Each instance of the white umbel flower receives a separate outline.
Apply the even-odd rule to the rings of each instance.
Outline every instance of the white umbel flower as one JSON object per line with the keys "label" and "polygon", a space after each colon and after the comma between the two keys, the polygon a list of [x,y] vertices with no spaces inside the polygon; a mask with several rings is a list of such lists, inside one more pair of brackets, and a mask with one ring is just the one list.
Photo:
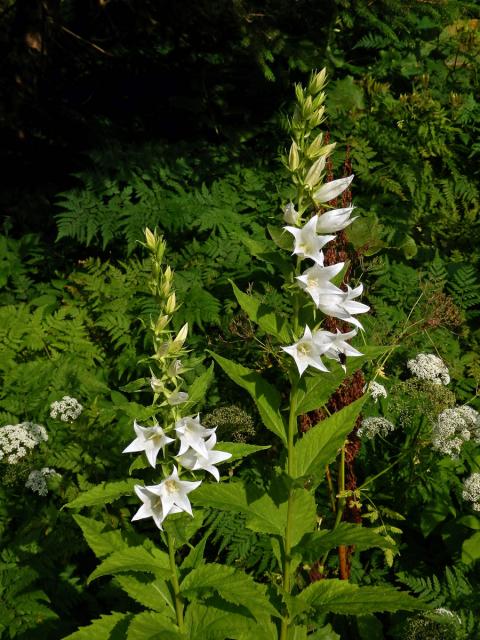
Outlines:
{"label": "white umbel flower", "polygon": [[58,419],[64,422],[74,422],[80,415],[82,413],[83,407],[75,398],[68,396],[63,396],[60,401],[54,401],[50,406],[50,416],[54,419]]}
{"label": "white umbel flower", "polygon": [[387,391],[385,387],[381,384],[375,381],[371,381],[368,386],[368,390],[372,398],[376,403],[379,397],[387,398]]}
{"label": "white umbel flower", "polygon": [[480,442],[480,416],[472,407],[466,406],[450,408],[445,410],[438,416],[437,421],[432,430],[432,447],[439,452],[454,458],[458,457],[464,443],[472,439],[477,442]]}
{"label": "white umbel flower", "polygon": [[155,468],[157,456],[161,448],[165,456],[165,446],[175,440],[165,435],[164,431],[158,424],[151,427],[143,427],[134,420],[134,429],[137,436],[122,452],[127,453],[144,451],[150,465]]}
{"label": "white umbel flower", "polygon": [[314,215],[302,228],[287,226],[283,228],[293,235],[295,240],[293,253],[301,258],[309,258],[318,264],[323,265],[324,257],[322,249],[326,244],[335,238],[334,234],[324,236],[316,234],[316,228],[318,220],[318,215]]}
{"label": "white umbel flower", "polygon": [[39,470],[34,470],[30,473],[26,482],[25,487],[36,493],[41,496],[46,496],[48,493],[48,487],[47,483],[46,478],[54,476],[60,477],[60,475],[52,468],[45,467]]}
{"label": "white umbel flower", "polygon": [[437,356],[433,354],[426,354],[420,353],[413,359],[407,360],[407,368],[411,371],[412,375],[420,379],[427,380],[439,384],[448,385],[450,380],[448,369],[443,361]]}
{"label": "white umbel flower", "polygon": [[0,459],[9,464],[16,464],[34,448],[38,445],[48,440],[48,435],[44,427],[30,422],[25,422],[15,425],[6,425],[0,429]]}
{"label": "white umbel flower", "polygon": [[372,439],[378,435],[385,437],[396,428],[392,423],[383,417],[368,417],[363,419],[360,427],[357,432],[358,437],[363,437],[368,439]]}
{"label": "white umbel flower", "polygon": [[464,480],[463,486],[462,497],[465,501],[473,502],[472,506],[475,511],[480,511],[480,473],[474,473]]}

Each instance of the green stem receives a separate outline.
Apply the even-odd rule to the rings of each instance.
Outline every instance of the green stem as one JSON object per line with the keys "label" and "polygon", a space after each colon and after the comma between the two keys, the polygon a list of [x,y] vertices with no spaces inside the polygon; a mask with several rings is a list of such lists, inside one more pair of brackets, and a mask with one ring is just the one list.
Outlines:
{"label": "green stem", "polygon": [[[292,587],[291,574],[291,548],[293,517],[293,504],[292,491],[289,487],[287,510],[287,516],[284,544],[283,590],[289,595]],[[293,400],[296,390],[296,383],[293,383],[290,397],[290,408],[288,429],[287,450],[287,471],[290,478],[292,477],[294,468],[294,439],[297,429],[297,422],[296,407]],[[288,612],[282,620],[280,640],[287,640],[289,624],[290,622]]]}
{"label": "green stem", "polygon": [[167,537],[170,565],[172,576],[171,580],[174,593],[177,622],[180,631],[182,631],[184,627],[183,608],[183,603],[180,591],[177,568],[175,560],[175,550],[173,537],[167,532],[166,535]]}

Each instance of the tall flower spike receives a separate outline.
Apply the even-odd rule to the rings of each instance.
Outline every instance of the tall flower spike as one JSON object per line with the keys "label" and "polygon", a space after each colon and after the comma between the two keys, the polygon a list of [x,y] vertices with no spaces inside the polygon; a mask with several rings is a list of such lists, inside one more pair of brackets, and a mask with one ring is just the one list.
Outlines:
{"label": "tall flower spike", "polygon": [[162,428],[158,425],[151,427],[144,427],[138,424],[136,420],[134,422],[134,429],[138,437],[122,451],[125,453],[144,451],[150,465],[155,468],[156,463],[156,459],[160,450],[165,454],[165,446],[169,443],[175,440],[166,436]]}
{"label": "tall flower spike", "polygon": [[161,501],[164,517],[171,513],[175,513],[179,511],[184,511],[193,517],[190,501],[186,495],[201,485],[201,481],[192,482],[179,480],[177,468],[174,465],[172,474],[159,484],[148,488],[151,492],[159,496]]}
{"label": "tall flower spike", "polygon": [[328,372],[328,370],[321,360],[322,351],[313,338],[311,331],[306,325],[303,337],[296,343],[290,346],[282,347],[284,351],[293,357],[297,366],[300,377],[309,365],[321,371]]}
{"label": "tall flower spike", "polygon": [[333,233],[342,230],[352,223],[358,216],[352,218],[350,217],[354,207],[352,206],[347,208],[333,209],[324,213],[318,217],[318,221],[316,229],[317,233]]}
{"label": "tall flower spike", "polygon": [[344,266],[343,262],[326,267],[316,264],[312,267],[308,269],[300,276],[295,277],[297,278],[300,287],[309,293],[316,305],[319,305],[320,296],[323,291],[330,289],[335,292],[338,288],[329,281],[340,273]]}
{"label": "tall flower spike", "polygon": [[218,482],[220,478],[219,472],[215,465],[225,461],[233,454],[225,452],[214,450],[213,449],[217,441],[215,433],[214,432],[205,443],[208,453],[207,457],[202,455],[190,448],[187,452],[182,455],[177,457],[178,462],[187,469],[195,471],[196,470],[204,470],[213,475]]}
{"label": "tall flower spike", "polygon": [[321,236],[316,233],[316,229],[318,221],[318,215],[314,215],[302,228],[298,228],[289,226],[283,228],[294,236],[295,242],[293,254],[297,255],[301,258],[309,258],[313,260],[318,264],[323,265],[324,257],[321,249],[329,242],[335,238],[333,235]]}

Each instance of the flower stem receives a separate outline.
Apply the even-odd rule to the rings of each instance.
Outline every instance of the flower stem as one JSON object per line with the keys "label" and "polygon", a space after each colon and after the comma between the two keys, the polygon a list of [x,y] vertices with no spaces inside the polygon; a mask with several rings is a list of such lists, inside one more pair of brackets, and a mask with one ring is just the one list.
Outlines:
{"label": "flower stem", "polygon": [[174,539],[168,531],[166,534],[167,537],[170,565],[172,576],[171,580],[174,593],[177,622],[180,631],[182,631],[184,627],[183,608],[183,603],[180,591],[177,568],[175,560],[175,554]]}

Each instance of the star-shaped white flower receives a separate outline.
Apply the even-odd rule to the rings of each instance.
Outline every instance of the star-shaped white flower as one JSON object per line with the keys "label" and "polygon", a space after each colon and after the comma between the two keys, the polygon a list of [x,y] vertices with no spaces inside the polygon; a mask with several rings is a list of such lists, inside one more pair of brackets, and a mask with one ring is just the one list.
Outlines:
{"label": "star-shaped white flower", "polygon": [[328,289],[337,290],[338,288],[329,281],[340,273],[344,267],[344,263],[342,262],[326,267],[316,264],[307,270],[300,276],[295,277],[299,282],[299,286],[310,294],[316,305],[318,305],[321,292]]}
{"label": "star-shaped white flower", "polygon": [[329,202],[345,191],[351,183],[354,177],[353,173],[351,176],[331,181],[324,184],[316,191],[314,192],[313,197],[316,202],[321,203],[325,203]]}
{"label": "star-shaped white flower", "polygon": [[155,467],[157,456],[161,448],[165,456],[165,446],[169,443],[175,440],[165,435],[164,430],[158,425],[151,427],[144,427],[138,424],[136,420],[134,422],[134,429],[138,437],[122,451],[123,453],[144,451],[148,461],[152,467]]}
{"label": "star-shaped white flower", "polygon": [[352,218],[350,217],[354,207],[352,206],[347,208],[333,209],[324,213],[320,216],[318,218],[316,229],[317,233],[334,233],[345,228],[353,222],[358,216]]}
{"label": "star-shaped white flower", "polygon": [[212,474],[218,482],[220,478],[218,469],[214,465],[218,464],[230,458],[232,454],[223,451],[213,450],[213,448],[216,444],[217,440],[214,432],[205,443],[208,453],[207,457],[202,455],[190,448],[187,452],[182,455],[177,457],[178,462],[184,467],[190,470],[205,470]]}
{"label": "star-shaped white flower", "polygon": [[[149,486],[135,485],[134,489],[137,495],[143,503],[136,513],[132,518],[132,521],[140,520],[145,518],[152,517],[157,527],[161,530],[163,530],[162,524],[167,514],[163,511],[162,502],[160,496],[152,491],[152,489],[156,489],[158,486]],[[181,511],[181,509],[174,506],[169,513],[177,513]]]}
{"label": "star-shaped white flower", "polygon": [[359,296],[363,291],[363,285],[360,285],[354,289],[347,285],[347,292],[337,288],[336,290],[332,288],[324,289],[320,294],[317,306],[321,311],[327,315],[341,319],[363,329],[362,325],[358,319],[354,317],[354,314],[364,313],[369,311],[369,307],[365,304],[354,301],[354,298]]}
{"label": "star-shaped white flower", "polygon": [[318,221],[318,215],[314,215],[302,228],[298,228],[289,226],[283,228],[294,236],[295,242],[293,254],[295,254],[302,258],[310,258],[318,264],[323,265],[324,256],[321,250],[326,244],[336,237],[333,235],[321,236],[316,233],[316,228]]}
{"label": "star-shaped white flower", "polygon": [[201,485],[201,481],[192,482],[179,480],[177,468],[174,465],[172,474],[158,485],[148,487],[149,490],[160,497],[164,517],[171,513],[176,513],[180,511],[184,511],[193,516],[190,501],[186,495]]}
{"label": "star-shaped white flower", "polygon": [[215,429],[207,429],[200,424],[199,414],[195,417],[191,416],[185,417],[177,421],[175,425],[175,430],[180,441],[181,445],[177,455],[183,455],[190,447],[202,456],[208,457],[208,451],[205,445],[205,439],[211,436],[215,431]]}
{"label": "star-shaped white flower", "polygon": [[321,330],[314,332],[313,337],[314,340],[327,358],[341,362],[342,369],[346,370],[345,364],[342,362],[341,355],[348,356],[359,356],[363,355],[346,341],[356,336],[358,331],[355,329],[346,333],[342,333],[337,329],[336,334],[328,331]]}
{"label": "star-shaped white flower", "polygon": [[294,358],[296,364],[300,375],[301,376],[308,366],[311,366],[326,373],[328,370],[322,362],[320,357],[322,354],[321,350],[313,339],[311,331],[306,325],[303,337],[296,343],[290,346],[282,347],[283,350]]}

